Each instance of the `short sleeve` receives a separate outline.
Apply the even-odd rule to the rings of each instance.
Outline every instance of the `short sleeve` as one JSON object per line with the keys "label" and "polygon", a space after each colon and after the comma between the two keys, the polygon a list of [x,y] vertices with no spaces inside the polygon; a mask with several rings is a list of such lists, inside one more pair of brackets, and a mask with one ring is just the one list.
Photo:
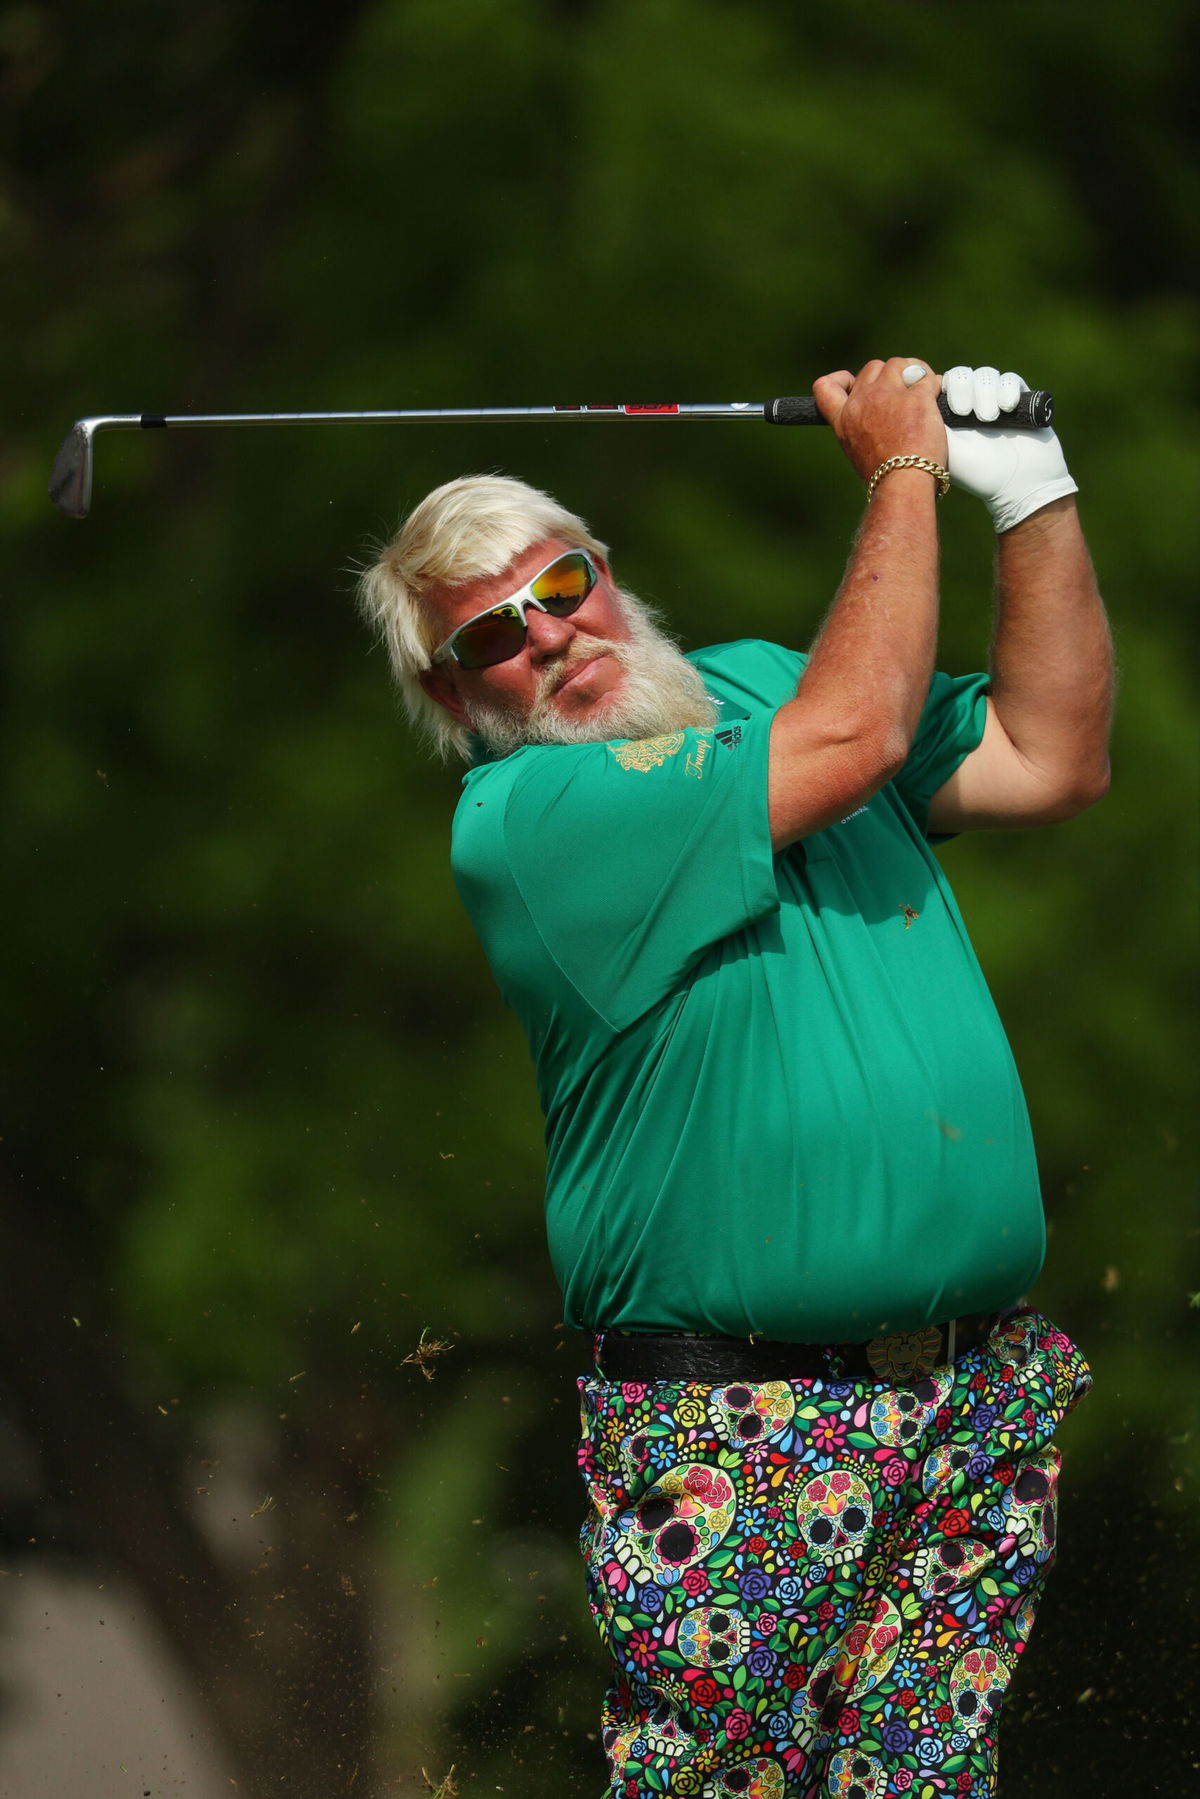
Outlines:
{"label": "short sleeve", "polygon": [[908,758],[893,784],[922,834],[928,837],[929,807],[933,797],[961,763],[979,744],[984,734],[989,679],[984,673],[954,678],[935,671]]}
{"label": "short sleeve", "polygon": [[490,957],[489,918],[503,913],[502,890],[515,888],[529,924],[560,974],[613,1031],[623,1030],[668,995],[711,946],[779,907],[766,803],[770,717],[766,714],[724,731],[689,729],[637,742],[529,747],[471,779],[455,832],[456,873]]}

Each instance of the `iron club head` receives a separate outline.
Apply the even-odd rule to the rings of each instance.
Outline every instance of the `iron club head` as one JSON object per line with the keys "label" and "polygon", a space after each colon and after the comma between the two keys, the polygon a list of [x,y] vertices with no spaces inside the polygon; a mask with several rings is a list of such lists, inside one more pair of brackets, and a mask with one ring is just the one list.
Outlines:
{"label": "iron club head", "polygon": [[49,498],[67,517],[86,518],[90,506],[93,476],[92,463],[92,436],[91,421],[81,420],[72,425],[57,452],[49,481]]}
{"label": "iron club head", "polygon": [[94,436],[100,429],[136,427],[141,423],[141,415],[104,415],[80,419],[71,426],[56,455],[49,482],[49,496],[54,505],[69,517],[80,519],[87,517],[90,508],[93,484]]}

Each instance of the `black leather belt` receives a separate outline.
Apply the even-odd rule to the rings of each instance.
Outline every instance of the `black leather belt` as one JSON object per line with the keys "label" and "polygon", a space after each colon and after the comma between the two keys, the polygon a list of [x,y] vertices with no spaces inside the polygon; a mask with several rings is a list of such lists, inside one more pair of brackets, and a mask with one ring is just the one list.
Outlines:
{"label": "black leather belt", "polygon": [[1003,1314],[991,1313],[879,1336],[865,1342],[825,1345],[718,1336],[600,1332],[595,1339],[595,1369],[604,1380],[633,1382],[688,1381],[724,1386],[731,1383],[805,1379],[862,1380],[899,1385],[912,1384],[988,1338]]}

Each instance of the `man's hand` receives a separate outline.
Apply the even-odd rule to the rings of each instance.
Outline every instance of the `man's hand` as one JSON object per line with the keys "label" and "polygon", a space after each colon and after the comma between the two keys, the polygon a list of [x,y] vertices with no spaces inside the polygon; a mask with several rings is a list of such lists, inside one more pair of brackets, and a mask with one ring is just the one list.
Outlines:
{"label": "man's hand", "polygon": [[[953,484],[983,500],[991,512],[997,532],[1006,532],[1039,509],[1078,490],[1068,471],[1057,436],[1052,429],[1033,430],[971,429],[959,427],[948,432],[948,467]],[[1016,373],[999,374],[995,368],[958,366],[945,373],[941,385],[950,409],[959,416],[971,413],[982,419],[998,419],[1015,407],[1027,384]]]}
{"label": "man's hand", "polygon": [[[822,377],[813,384],[813,393],[822,415],[833,428],[849,460],[865,482],[883,462],[895,456],[920,455],[948,468],[947,433],[935,402],[942,386],[939,377],[917,357],[893,357],[887,361],[871,360],[855,376],[845,369]],[[902,372],[917,365],[927,370],[926,378],[906,384]]]}

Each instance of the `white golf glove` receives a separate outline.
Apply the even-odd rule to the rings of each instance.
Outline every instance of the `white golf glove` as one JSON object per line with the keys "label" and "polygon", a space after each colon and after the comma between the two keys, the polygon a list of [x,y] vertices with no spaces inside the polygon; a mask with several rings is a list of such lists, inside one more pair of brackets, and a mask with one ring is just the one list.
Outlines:
{"label": "white golf glove", "polygon": [[[953,426],[948,429],[948,467],[952,482],[986,503],[998,533],[1007,531],[1040,508],[1078,489],[1067,468],[1057,436],[1051,428],[1033,430],[973,429]],[[980,419],[997,419],[1014,408],[1028,385],[1015,372],[999,373],[994,367],[954,367],[943,375],[942,386],[950,411],[959,415],[973,413]]]}

